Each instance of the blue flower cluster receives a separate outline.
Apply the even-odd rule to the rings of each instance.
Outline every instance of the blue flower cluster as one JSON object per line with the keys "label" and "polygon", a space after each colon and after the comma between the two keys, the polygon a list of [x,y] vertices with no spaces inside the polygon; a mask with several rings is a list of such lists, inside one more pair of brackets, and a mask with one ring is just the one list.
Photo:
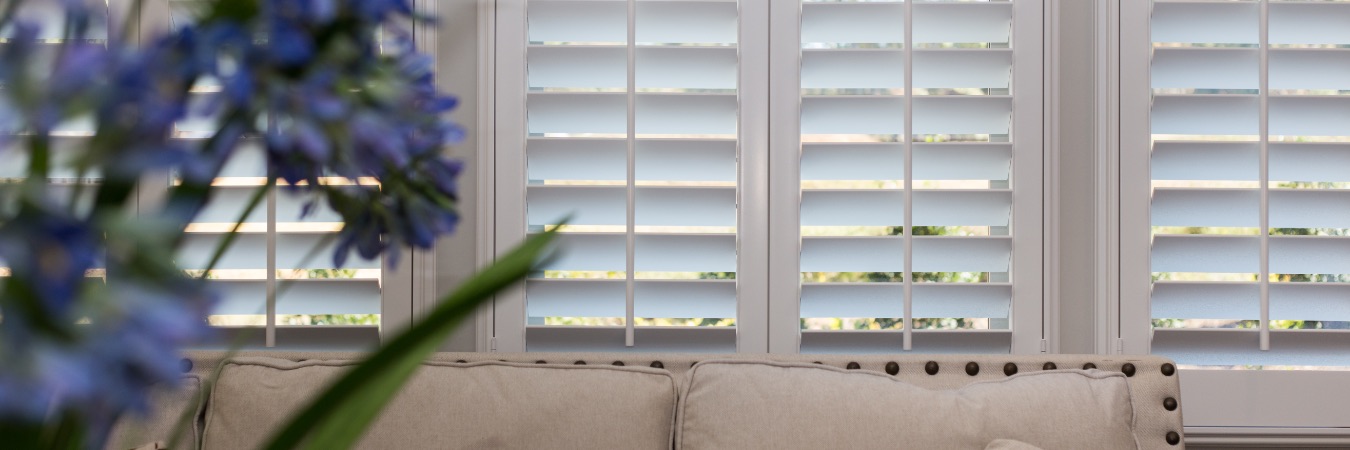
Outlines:
{"label": "blue flower cluster", "polygon": [[[435,88],[430,58],[416,51],[410,34],[398,24],[428,18],[416,16],[407,0],[221,0],[208,2],[195,21],[133,48],[112,35],[105,44],[68,44],[44,66],[38,27],[0,2],[0,27],[7,41],[0,51],[0,152],[27,152],[28,178],[0,186],[0,267],[9,270],[0,285],[0,421],[40,421],[72,414],[81,417],[91,448],[100,446],[114,420],[125,411],[144,411],[148,386],[179,380],[179,350],[212,336],[205,319],[216,297],[206,282],[186,276],[173,262],[174,248],[183,241],[183,228],[210,200],[211,184],[244,138],[257,137],[265,142],[271,177],[288,189],[310,196],[312,205],[324,201],[345,220],[333,258],[340,267],[351,252],[369,260],[383,255],[392,265],[401,246],[430,248],[438,236],[453,232],[458,221],[455,182],[463,166],[441,155],[445,147],[462,139],[465,131],[443,117],[457,102]],[[53,131],[76,117],[94,122],[94,136],[81,141],[73,166],[81,174],[100,174],[99,183],[77,188],[93,200],[78,208],[68,186],[56,186],[46,178],[55,165]],[[135,191],[148,171],[173,172],[179,177],[161,211],[129,214]],[[60,2],[67,12],[65,36],[78,43],[92,22],[109,15],[80,0],[44,0]],[[216,117],[217,130],[197,145],[175,137],[175,125],[191,114]],[[207,80],[218,83],[220,92],[203,105],[190,104],[192,86]]]}

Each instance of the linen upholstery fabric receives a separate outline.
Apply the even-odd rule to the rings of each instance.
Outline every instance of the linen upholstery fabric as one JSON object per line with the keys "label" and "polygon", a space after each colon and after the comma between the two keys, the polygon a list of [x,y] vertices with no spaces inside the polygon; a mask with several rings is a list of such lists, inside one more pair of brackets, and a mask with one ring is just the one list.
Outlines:
{"label": "linen upholstery fabric", "polygon": [[1044,450],[1040,448],[1020,441],[1006,439],[996,439],[987,446],[986,445],[985,450]]}
{"label": "linen upholstery fabric", "polygon": [[[356,447],[369,449],[522,448],[670,448],[678,388],[673,376],[664,370],[634,367],[519,364],[490,361],[464,364],[426,361],[379,416]],[[349,360],[315,360],[300,362],[272,358],[246,357],[226,360],[207,407],[204,449],[253,449],[262,446],[291,415],[356,363]]]}
{"label": "linen upholstery fabric", "polygon": [[[202,382],[199,375],[189,374],[183,377],[180,386],[157,385],[150,390],[150,408],[147,415],[141,416],[134,413],[124,414],[115,425],[105,448],[109,450],[125,450],[147,448],[168,448],[169,443],[175,442],[180,450],[196,448],[199,437],[200,427],[199,417],[202,411],[204,396],[201,389]],[[184,427],[175,439],[174,432],[184,414],[192,414],[190,420],[184,423]]]}
{"label": "linen upholstery fabric", "polygon": [[[1183,449],[1186,441],[1182,423],[1184,401],[1171,410],[1164,409],[1165,399],[1181,400],[1179,374],[1172,370],[1168,376],[1160,369],[1167,367],[1175,368],[1174,362],[1164,357],[1152,355],[1092,355],[1058,354],[1023,355],[996,354],[990,355],[958,354],[741,354],[651,353],[647,352],[609,353],[595,352],[579,353],[495,353],[444,352],[431,354],[427,360],[446,362],[461,360],[469,362],[500,361],[527,363],[542,361],[553,364],[572,364],[578,361],[591,365],[608,365],[617,362],[630,366],[646,367],[658,361],[682,383],[685,374],[695,362],[732,358],[747,360],[817,363],[830,367],[845,368],[851,363],[858,363],[862,369],[884,374],[888,363],[897,363],[899,370],[892,378],[930,389],[955,389],[974,382],[1004,379],[1003,366],[1010,363],[1022,375],[1042,371],[1048,362],[1062,369],[1079,368],[1088,362],[1105,371],[1122,372],[1129,365],[1136,374],[1126,379],[1131,389],[1131,402],[1135,415],[1135,436],[1142,449]],[[358,352],[273,350],[246,350],[238,356],[263,356],[294,361],[357,359],[367,354]],[[192,374],[206,377],[231,354],[218,350],[198,350],[186,352],[193,364]],[[969,375],[962,369],[970,362],[977,363],[981,369],[976,375]],[[928,375],[923,368],[928,361],[942,367],[935,375]],[[1183,440],[1174,446],[1165,439],[1168,432],[1178,433]],[[586,414],[586,410],[578,409],[575,414]]]}
{"label": "linen upholstery fabric", "polygon": [[1123,374],[1102,371],[1062,370],[1036,372],[967,385],[957,390],[931,390],[895,380],[886,374],[860,370],[850,371],[810,364],[732,360],[700,363],[690,372],[680,406],[676,442],[677,449],[715,449],[738,448],[750,442],[765,448],[876,448],[981,449],[995,439],[1010,438],[1046,449],[1135,449],[1129,387]]}

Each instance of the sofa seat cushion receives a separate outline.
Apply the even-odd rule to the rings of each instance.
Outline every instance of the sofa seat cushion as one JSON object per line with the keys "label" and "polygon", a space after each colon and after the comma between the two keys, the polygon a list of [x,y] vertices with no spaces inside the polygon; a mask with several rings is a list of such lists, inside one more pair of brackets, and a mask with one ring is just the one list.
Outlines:
{"label": "sofa seat cushion", "polygon": [[178,387],[164,384],[153,386],[149,392],[149,409],[145,415],[130,412],[122,415],[110,433],[105,450],[122,450],[139,449],[157,445],[166,449],[170,443],[176,444],[176,449],[189,449],[197,447],[198,435],[198,419],[203,405],[201,379],[196,375],[183,375]]}
{"label": "sofa seat cushion", "polygon": [[851,370],[809,364],[750,361],[706,361],[692,369],[681,404],[677,428],[677,449],[763,448],[881,448],[982,449],[997,439],[1011,439],[1045,449],[1137,449],[1133,431],[1133,413],[1128,385],[1122,373],[1070,370],[1034,372],[991,381],[973,383],[957,390],[932,390],[911,385],[879,372]]}
{"label": "sofa seat cushion", "polygon": [[[637,367],[550,365],[484,362],[466,364],[425,362],[365,433],[357,448],[383,449],[512,448],[670,448],[678,390],[674,377],[664,370]],[[351,361],[315,360],[301,362],[255,357],[226,361],[208,403],[203,449],[258,449],[301,407],[356,363]]]}

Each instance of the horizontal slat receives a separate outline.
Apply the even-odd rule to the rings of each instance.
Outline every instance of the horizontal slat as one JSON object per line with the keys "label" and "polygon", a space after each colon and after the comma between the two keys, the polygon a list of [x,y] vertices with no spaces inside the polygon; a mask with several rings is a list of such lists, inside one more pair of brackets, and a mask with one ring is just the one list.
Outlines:
{"label": "horizontal slat", "polygon": [[1254,283],[1177,282],[1159,282],[1153,284],[1151,298],[1152,318],[1181,319],[1260,320],[1260,307],[1259,286]]}
{"label": "horizontal slat", "polygon": [[[97,190],[95,186],[85,185],[78,200],[74,200],[77,188],[76,184],[49,184],[45,186],[44,197],[45,201],[61,209],[69,208],[72,201],[78,202],[75,209],[76,213],[82,216],[88,214],[93,206]],[[0,205],[15,205],[22,186],[18,183],[0,183]]]}
{"label": "horizontal slat", "polygon": [[[1259,144],[1242,142],[1198,143],[1182,142],[1159,142],[1154,144],[1151,160],[1152,180],[1257,180],[1259,175]],[[1271,179],[1275,179],[1278,152],[1272,143],[1270,161]]]}
{"label": "horizontal slat", "polygon": [[529,41],[534,42],[562,42],[623,43],[627,42],[627,4],[622,2],[564,1],[550,1],[548,2],[529,2],[527,11]]}
{"label": "horizontal slat", "polygon": [[1275,190],[1269,193],[1270,209],[1270,226],[1276,228],[1350,228],[1350,191],[1310,190]]}
{"label": "horizontal slat", "polygon": [[842,8],[834,5],[803,3],[801,15],[801,43],[904,43],[904,13],[903,6],[899,4],[883,4],[851,5]]}
{"label": "horizontal slat", "polygon": [[1273,283],[1270,288],[1270,318],[1276,320],[1310,320],[1350,322],[1350,284],[1340,283]]}
{"label": "horizontal slat", "polygon": [[[641,234],[636,237],[635,257],[636,271],[673,272],[736,272],[736,240],[734,235],[685,235]],[[557,239],[560,249],[560,256],[546,264],[542,269],[547,270],[597,271],[625,271],[625,236],[621,234],[562,234]]]}
{"label": "horizontal slat", "polygon": [[802,192],[801,203],[801,225],[806,226],[896,226],[904,224],[904,197],[902,191],[890,190],[815,191],[809,190]]}
{"label": "horizontal slat", "polygon": [[[325,238],[326,234],[294,233],[284,233],[277,238],[277,270],[302,269],[322,269],[335,268],[333,262],[333,249],[336,244],[336,238],[320,249],[308,263],[302,265],[303,259]],[[232,246],[226,252],[215,269],[266,269],[266,235],[247,233],[237,236]],[[176,254],[179,267],[185,269],[205,269],[223,233],[190,233]],[[354,254],[347,259],[345,269],[377,269],[381,267],[379,260],[365,260]]]}
{"label": "horizontal slat", "polygon": [[1270,270],[1275,273],[1294,274],[1350,274],[1350,238],[1340,237],[1285,236],[1270,238],[1270,249],[1271,257]]}
{"label": "horizontal slat", "polygon": [[[216,187],[212,192],[210,200],[206,206],[194,219],[197,223],[234,223],[245,210],[251,198],[259,187],[254,185],[245,187]],[[265,199],[256,205],[243,222],[249,223],[265,223],[267,219],[267,205]]]}
{"label": "horizontal slat", "polygon": [[1320,144],[1271,143],[1269,148],[1270,154],[1270,162],[1269,175],[1271,180],[1290,181],[1350,182],[1350,170],[1344,170],[1350,166],[1350,144]]}
{"label": "horizontal slat", "polygon": [[922,190],[913,193],[914,207],[913,225],[920,226],[1008,226],[1012,207],[1012,193],[1008,191],[982,191],[978,190],[960,191]]}
{"label": "horizontal slat", "polygon": [[636,42],[641,43],[735,43],[737,38],[737,4],[733,2],[697,2],[693,1],[667,2],[640,1],[636,3]]}
{"label": "horizontal slat", "polygon": [[[252,138],[247,138],[242,140],[218,175],[220,177],[253,177],[258,178],[267,176],[267,155],[260,139]],[[194,149],[202,144],[201,140],[194,140]]]}
{"label": "horizontal slat", "polygon": [[806,52],[802,55],[801,68],[801,87],[809,89],[832,88],[876,88],[903,89],[905,85],[904,78],[904,54],[898,52]]}
{"label": "horizontal slat", "polygon": [[636,327],[634,337],[635,345],[631,347],[625,346],[625,329],[621,327],[588,327],[532,326],[526,329],[526,350],[530,352],[672,352],[695,353],[731,353],[736,351],[736,327]]}
{"label": "horizontal slat", "polygon": [[551,47],[533,47],[527,51],[527,67],[529,87],[537,88],[627,88],[627,51],[623,48]]}
{"label": "horizontal slat", "polygon": [[904,148],[902,143],[889,143],[885,144],[803,144],[800,166],[802,180],[898,180],[904,178]]}
{"label": "horizontal slat", "polygon": [[1256,135],[1259,131],[1259,100],[1255,97],[1179,96],[1156,96],[1153,102],[1152,115],[1152,133],[1157,134],[1202,135]]}
{"label": "horizontal slat", "polygon": [[331,351],[371,351],[380,343],[379,326],[346,326],[329,325],[325,326],[279,326],[275,328],[276,347],[266,347],[265,334],[263,327],[214,327],[218,332],[213,341],[193,348],[204,350],[230,350],[234,349],[253,350]]}
{"label": "horizontal slat", "polygon": [[1224,227],[1252,227],[1259,226],[1259,210],[1260,192],[1256,190],[1218,189],[1154,189],[1151,205],[1152,226],[1201,226]]}
{"label": "horizontal slat", "polygon": [[532,181],[555,180],[627,180],[627,143],[622,140],[610,140],[532,139],[527,142],[527,178]]}
{"label": "horizontal slat", "polygon": [[219,128],[219,119],[220,109],[218,97],[220,93],[191,93],[188,98],[186,114],[184,118],[175,122],[174,131],[179,135],[208,137],[214,134]]}
{"label": "horizontal slat", "polygon": [[[1230,320],[1260,320],[1259,286],[1255,283],[1187,282],[1155,282],[1152,291],[1153,318],[1221,319]],[[1334,283],[1284,282],[1270,284],[1270,318],[1274,320],[1299,320],[1350,321],[1350,285]]]}
{"label": "horizontal slat", "polygon": [[800,271],[805,272],[902,272],[904,268],[904,255],[903,240],[900,236],[891,237],[803,237],[800,258]]}
{"label": "horizontal slat", "polygon": [[635,86],[640,89],[645,88],[727,89],[733,89],[737,87],[738,62],[736,48],[701,48],[697,47],[681,48],[640,48],[636,51],[635,74]]}
{"label": "horizontal slat", "polygon": [[1350,97],[1318,97],[1308,98],[1286,97],[1274,97],[1269,100],[1270,135],[1291,136],[1350,136]]}
{"label": "horizontal slat", "polygon": [[1269,14],[1269,43],[1274,44],[1350,44],[1350,28],[1345,25],[1350,22],[1350,5],[1329,3],[1320,4],[1302,3],[1287,3],[1271,2]]}
{"label": "horizontal slat", "polygon": [[1151,24],[1153,42],[1184,43],[1241,43],[1254,44],[1259,42],[1259,9],[1255,2],[1216,2],[1204,4],[1180,4],[1154,3]]}
{"label": "horizontal slat", "polygon": [[914,116],[913,125],[915,134],[1008,134],[1011,125],[1012,103],[1011,98],[981,97],[917,97],[913,99]]}
{"label": "horizontal slat", "polygon": [[527,100],[528,129],[531,134],[552,133],[587,133],[624,134],[627,130],[627,99],[622,95],[568,94],[529,94]]}
{"label": "horizontal slat", "polygon": [[[637,280],[634,285],[634,297],[635,317],[652,318],[734,318],[736,314],[736,280]],[[531,279],[526,281],[527,295],[527,316],[532,317],[625,317],[626,281],[616,279]]]}
{"label": "horizontal slat", "polygon": [[[1259,89],[1259,49],[1176,49],[1160,48],[1153,51],[1152,68],[1152,88],[1237,89]],[[1274,84],[1273,57],[1272,59],[1272,88]]]}
{"label": "horizontal slat", "polygon": [[1187,235],[1181,236],[1162,235],[1154,237],[1151,255],[1151,272],[1198,272],[1221,273],[1255,273],[1259,271],[1259,239],[1255,236],[1219,236]]}
{"label": "horizontal slat", "polygon": [[[1012,63],[1012,52],[925,51],[914,53],[913,87],[917,89],[932,88],[977,88],[1006,89],[1010,87],[1010,82]],[[916,32],[923,28],[916,25]]]}
{"label": "horizontal slat", "polygon": [[711,181],[734,182],[737,178],[736,172],[737,164],[736,143],[732,141],[698,141],[688,140],[666,141],[647,141],[639,140],[636,144],[636,179],[642,181]]}
{"label": "horizontal slat", "polygon": [[[1259,239],[1255,236],[1160,235],[1154,237],[1152,256],[1152,272],[1160,272],[1255,273],[1259,272]],[[1278,236],[1270,238],[1270,269],[1272,273],[1297,274],[1333,274],[1350,273],[1350,239],[1335,237],[1302,237]]]}
{"label": "horizontal slat", "polygon": [[1152,344],[1153,353],[1172,358],[1181,364],[1198,365],[1231,365],[1240,366],[1263,365],[1322,366],[1350,366],[1350,352],[1346,352],[1346,342],[1350,342],[1350,330],[1285,331],[1275,330],[1270,331],[1270,351],[1259,350],[1260,333],[1254,329],[1154,329]]}
{"label": "horizontal slat", "polygon": [[913,25],[914,29],[913,38],[916,43],[1005,43],[1009,42],[1012,18],[1012,6],[1008,3],[936,3],[924,2],[915,4]]}
{"label": "horizontal slat", "polygon": [[[867,190],[829,191],[807,190],[802,192],[801,209],[802,226],[898,226],[904,224],[904,198],[902,190]],[[1011,193],[1006,191],[935,191],[914,191],[914,226],[1007,226],[1011,209]]]}
{"label": "horizontal slat", "polygon": [[1010,144],[987,143],[952,143],[934,144],[914,143],[914,176],[916,180],[1008,180],[1010,171],[1012,148]]}
{"label": "horizontal slat", "polygon": [[801,133],[808,134],[905,134],[904,101],[899,98],[828,98],[813,97],[801,99]]}
{"label": "horizontal slat", "polygon": [[1350,90],[1350,52],[1332,52],[1312,50],[1301,50],[1283,49],[1284,50],[1270,52],[1269,57],[1270,88],[1277,90],[1293,89]]}
{"label": "horizontal slat", "polygon": [[646,94],[637,96],[635,100],[635,132],[640,135],[649,134],[663,135],[668,134],[714,134],[731,135],[737,132],[737,97],[728,95],[711,96],[691,95],[666,95]]}
{"label": "horizontal slat", "polygon": [[[882,237],[806,237],[802,238],[801,272],[903,272],[903,238],[899,236]],[[1007,272],[1011,253],[1011,239],[998,237],[988,238],[964,237],[929,237],[925,238],[914,238],[915,247],[913,256],[915,272]]]}
{"label": "horizontal slat", "polygon": [[1007,330],[912,331],[912,352],[903,351],[903,333],[892,331],[823,331],[803,330],[801,334],[801,353],[839,353],[862,354],[876,353],[899,354],[939,354],[943,353],[962,354],[1005,354],[1010,352],[1012,334]]}
{"label": "horizontal slat", "polygon": [[[379,279],[306,279],[302,280],[278,280],[278,298],[275,312],[280,315],[299,314],[380,314],[381,293]],[[221,300],[212,311],[212,315],[266,315],[266,282],[262,280],[211,280],[210,285],[221,292]]]}
{"label": "horizontal slat", "polygon": [[[636,191],[636,226],[735,226],[736,188],[673,187],[639,187]],[[572,214],[572,225],[623,225],[627,223],[627,190],[623,187],[536,186],[528,188],[527,201],[530,225],[556,224],[562,218]]]}
{"label": "horizontal slat", "polygon": [[[830,317],[883,317],[896,318],[903,317],[903,283],[811,283],[802,285],[801,304],[801,318]],[[918,283],[913,286],[913,318],[1007,318],[1012,287],[1007,285]]]}

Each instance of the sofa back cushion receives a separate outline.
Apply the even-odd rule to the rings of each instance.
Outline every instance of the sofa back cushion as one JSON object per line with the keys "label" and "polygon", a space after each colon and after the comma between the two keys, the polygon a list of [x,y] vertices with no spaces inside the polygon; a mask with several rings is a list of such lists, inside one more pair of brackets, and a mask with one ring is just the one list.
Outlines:
{"label": "sofa back cushion", "polygon": [[[357,447],[375,449],[432,448],[670,448],[678,390],[674,377],[660,369],[609,366],[543,365],[493,362],[461,363],[426,362],[368,429]],[[208,404],[203,449],[251,449],[261,447],[295,412],[356,363],[351,361],[315,360],[302,362],[252,357],[225,362]]]}
{"label": "sofa back cushion", "polygon": [[932,390],[912,385],[878,372],[842,369],[808,364],[753,361],[711,361],[698,364],[690,373],[680,407],[677,429],[677,449],[763,448],[881,448],[982,449],[997,439],[1012,439],[1045,449],[1137,449],[1133,431],[1133,416],[1129,388],[1122,373],[1069,370],[1034,372],[991,381],[973,383],[956,390]]}
{"label": "sofa back cushion", "polygon": [[113,428],[104,449],[111,450],[127,450],[141,448],[158,443],[164,446],[176,444],[175,450],[196,448],[199,435],[197,419],[201,412],[202,404],[201,379],[196,375],[183,375],[178,386],[156,385],[149,390],[149,408],[146,414],[131,412],[122,415]]}

